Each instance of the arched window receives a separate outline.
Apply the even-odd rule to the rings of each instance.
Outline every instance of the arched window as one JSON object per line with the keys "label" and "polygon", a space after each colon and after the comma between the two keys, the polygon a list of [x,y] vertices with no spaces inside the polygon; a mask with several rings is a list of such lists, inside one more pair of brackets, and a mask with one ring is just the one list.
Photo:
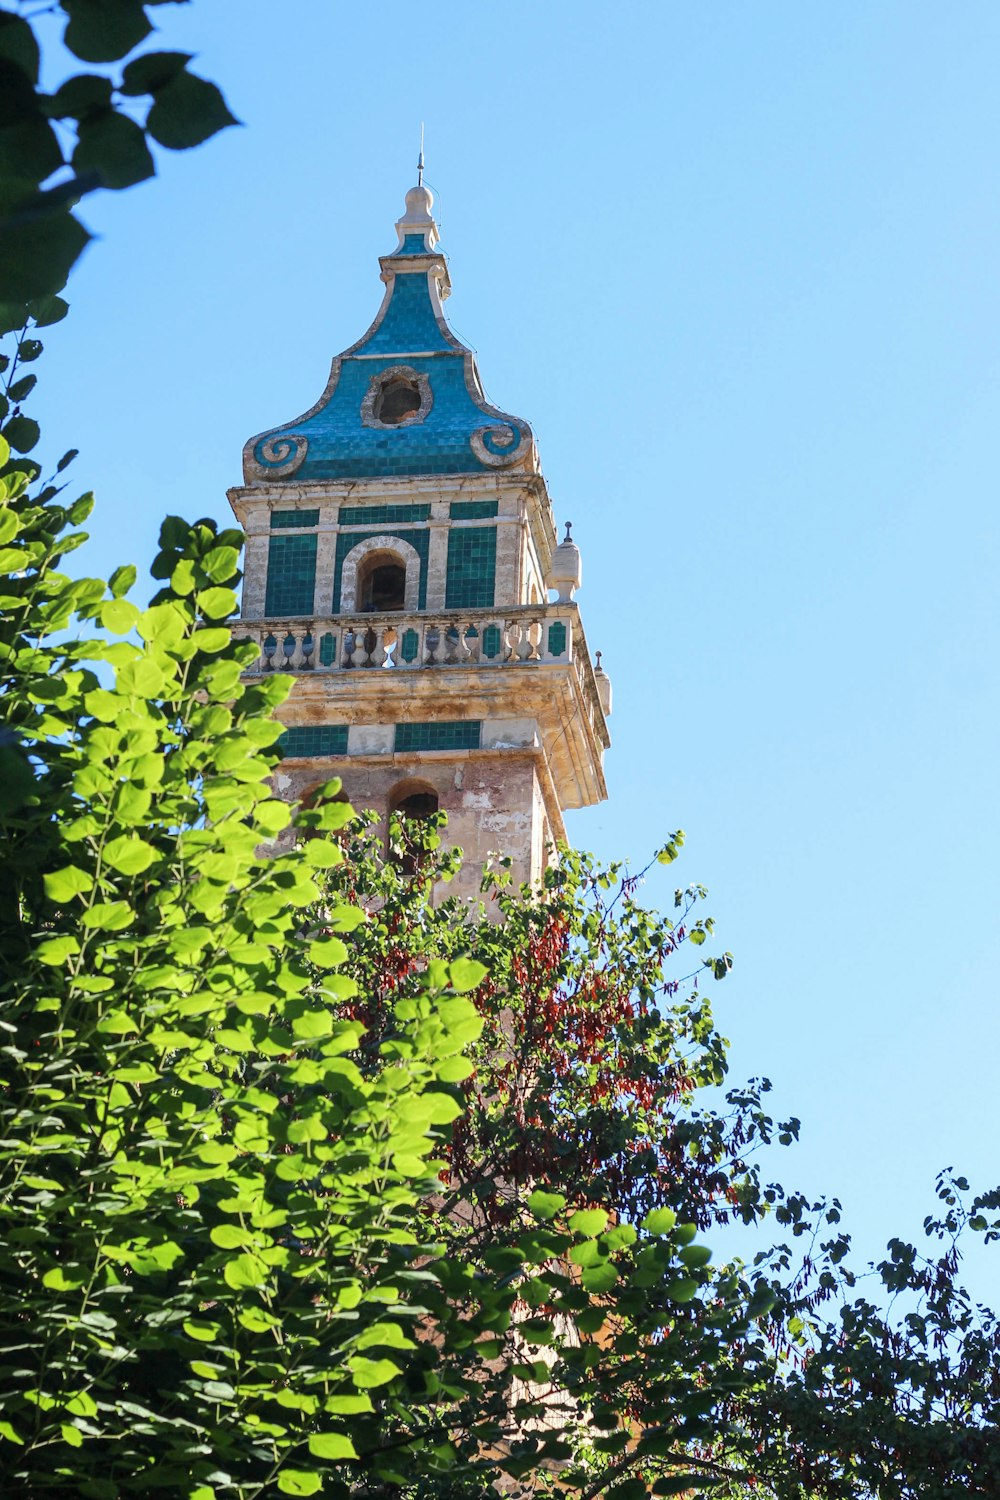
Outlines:
{"label": "arched window", "polygon": [[357,585],[357,606],[362,612],[377,613],[401,611],[405,608],[406,574],[405,564],[390,553],[374,552],[364,558],[358,568]]}
{"label": "arched window", "polygon": [[385,425],[400,425],[414,419],[420,411],[422,403],[421,394],[416,381],[397,375],[387,380],[380,386],[374,413],[375,417]]}
{"label": "arched window", "polygon": [[410,610],[417,610],[421,580],[421,558],[413,546],[403,538],[381,534],[367,537],[353,546],[344,556],[339,589],[334,592],[335,612],[345,614]]}
{"label": "arched window", "polygon": [[[390,817],[394,814],[405,822],[424,822],[434,817],[439,810],[439,796],[430,785],[422,781],[406,780],[395,787],[390,794],[388,806]],[[406,838],[405,829],[401,851],[389,850],[404,875],[414,875],[417,866],[418,846],[416,839],[412,843]]]}

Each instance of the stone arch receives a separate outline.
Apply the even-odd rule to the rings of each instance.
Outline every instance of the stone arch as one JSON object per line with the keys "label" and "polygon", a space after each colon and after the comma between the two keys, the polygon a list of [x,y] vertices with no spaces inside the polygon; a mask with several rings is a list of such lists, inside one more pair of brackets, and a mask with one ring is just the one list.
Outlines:
{"label": "stone arch", "polygon": [[401,538],[387,535],[380,535],[367,538],[357,543],[344,559],[341,578],[340,612],[345,614],[358,613],[361,607],[359,592],[359,572],[364,565],[371,566],[396,563],[405,569],[404,608],[409,613],[418,609],[421,564],[419,555],[413,546]]}
{"label": "stone arch", "polygon": [[388,798],[388,813],[401,812],[403,816],[428,817],[440,810],[440,799],[438,791],[428,782],[420,778],[406,777],[394,785],[390,790]]}
{"label": "stone arch", "polygon": [[[428,782],[418,778],[408,777],[393,785],[388,794],[386,828],[394,812],[405,821],[420,822],[433,817],[440,809],[440,799],[437,790]],[[404,836],[401,849],[388,850],[404,875],[412,875],[416,872],[418,860],[418,843],[412,843]]]}

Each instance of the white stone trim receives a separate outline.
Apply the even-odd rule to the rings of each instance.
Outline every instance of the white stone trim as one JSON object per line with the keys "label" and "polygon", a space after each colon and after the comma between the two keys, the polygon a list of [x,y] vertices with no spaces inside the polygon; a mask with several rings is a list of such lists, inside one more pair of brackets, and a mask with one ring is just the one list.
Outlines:
{"label": "white stone trim", "polygon": [[385,552],[397,558],[405,567],[405,611],[416,612],[419,603],[420,558],[416,550],[399,535],[379,535],[359,541],[344,558],[341,575],[340,614],[358,613],[357,592],[358,568],[363,559],[372,553]]}

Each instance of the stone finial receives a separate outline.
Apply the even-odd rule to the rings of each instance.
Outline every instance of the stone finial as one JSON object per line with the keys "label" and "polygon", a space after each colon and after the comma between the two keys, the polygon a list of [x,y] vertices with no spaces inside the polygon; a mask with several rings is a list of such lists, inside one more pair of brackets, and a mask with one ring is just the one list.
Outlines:
{"label": "stone finial", "polygon": [[572,539],[570,522],[566,522],[566,536],[553,553],[546,585],[557,592],[557,602],[570,602],[575,591],[582,585],[582,563],[579,549]]}
{"label": "stone finial", "polygon": [[605,718],[610,717],[612,709],[612,688],[611,681],[608,675],[603,669],[601,664],[603,652],[597,650],[595,662],[595,677],[599,699]]}
{"label": "stone finial", "polygon": [[434,196],[431,190],[421,182],[406,193],[404,215],[395,223],[399,239],[397,250],[403,250],[406,235],[422,235],[424,239],[424,249],[429,252],[434,251],[439,239],[437,227],[432,214]]}

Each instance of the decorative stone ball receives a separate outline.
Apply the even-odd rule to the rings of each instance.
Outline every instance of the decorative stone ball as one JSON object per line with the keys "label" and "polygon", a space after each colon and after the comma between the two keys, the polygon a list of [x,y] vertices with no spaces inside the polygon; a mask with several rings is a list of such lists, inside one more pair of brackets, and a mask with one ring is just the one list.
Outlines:
{"label": "decorative stone ball", "polygon": [[407,221],[418,221],[431,218],[431,212],[434,200],[433,194],[427,187],[421,185],[411,188],[405,195],[406,212],[405,217]]}
{"label": "decorative stone ball", "polygon": [[571,523],[566,522],[566,536],[553,553],[547,580],[547,587],[556,591],[558,597],[557,602],[567,602],[572,600],[574,591],[582,585],[582,565],[580,552],[571,535]]}

